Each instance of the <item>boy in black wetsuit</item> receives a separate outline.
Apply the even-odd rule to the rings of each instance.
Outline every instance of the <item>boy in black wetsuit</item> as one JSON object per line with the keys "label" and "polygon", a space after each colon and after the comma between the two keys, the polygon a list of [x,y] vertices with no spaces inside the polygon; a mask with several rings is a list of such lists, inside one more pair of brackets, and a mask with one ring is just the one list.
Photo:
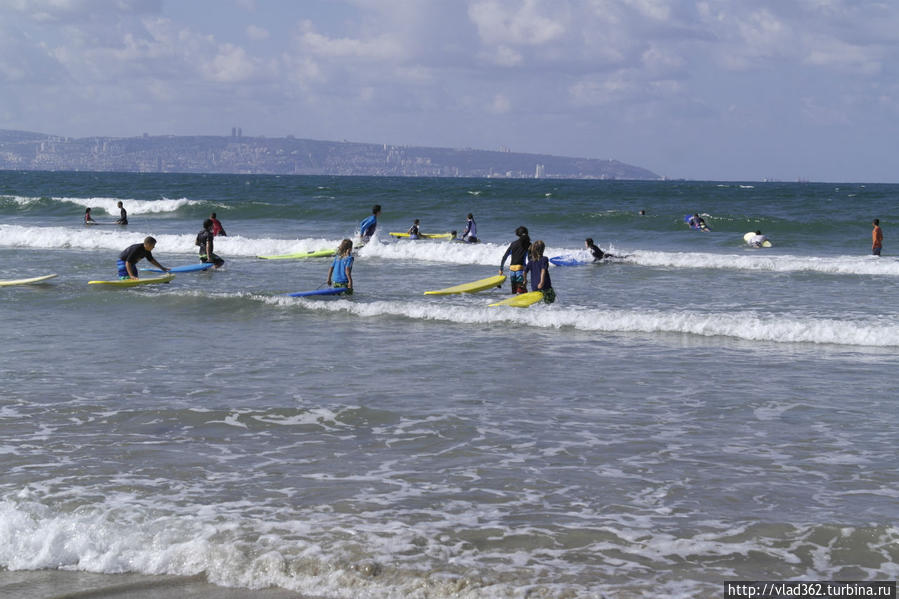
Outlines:
{"label": "boy in black wetsuit", "polygon": [[142,243],[131,245],[120,253],[117,263],[118,271],[118,275],[120,279],[135,279],[139,278],[136,264],[144,258],[162,270],[166,272],[170,270],[156,261],[151,252],[155,248],[156,242],[155,238],[147,236]]}
{"label": "boy in black wetsuit", "polygon": [[515,232],[518,237],[516,241],[512,242],[502,257],[499,274],[503,275],[503,267],[507,257],[511,257],[510,264],[510,276],[511,290],[513,294],[526,293],[526,286],[525,261],[531,244],[530,241],[527,228],[523,226],[519,226]]}
{"label": "boy in black wetsuit", "polygon": [[123,225],[128,225],[127,213],[123,206],[123,202],[118,200],[117,206],[120,210],[120,218],[116,220],[116,224]]}
{"label": "boy in black wetsuit", "polygon": [[213,262],[215,270],[219,268],[226,262],[213,252],[214,246],[213,240],[215,236],[213,232],[214,223],[211,218],[203,221],[203,228],[197,235],[195,244],[199,247],[199,257],[202,263]]}

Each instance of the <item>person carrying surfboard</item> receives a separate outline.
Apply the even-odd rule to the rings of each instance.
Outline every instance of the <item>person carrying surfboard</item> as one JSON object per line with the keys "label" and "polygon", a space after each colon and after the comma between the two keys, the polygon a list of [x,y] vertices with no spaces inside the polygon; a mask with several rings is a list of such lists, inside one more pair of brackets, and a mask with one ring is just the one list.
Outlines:
{"label": "person carrying surfboard", "polygon": [[375,232],[377,225],[377,218],[380,214],[381,210],[381,206],[377,204],[372,207],[372,215],[363,220],[360,224],[359,231],[359,235],[362,242],[367,242]]}
{"label": "person carrying surfboard", "polygon": [[525,263],[528,251],[531,244],[527,228],[523,226],[519,226],[515,232],[518,239],[512,242],[502,257],[499,274],[503,275],[503,268],[507,257],[510,257],[510,278],[511,290],[513,294],[526,293],[526,284]]}
{"label": "person carrying surfboard", "polygon": [[160,269],[166,272],[171,270],[161,265],[151,254],[156,245],[156,239],[148,235],[142,243],[134,244],[130,246],[121,252],[117,260],[118,275],[120,279],[139,279],[138,270],[136,266],[137,262],[145,258]]}
{"label": "person carrying surfboard", "polygon": [[214,253],[214,244],[213,221],[207,218],[203,223],[203,229],[198,233],[195,243],[199,248],[199,258],[202,263],[213,262],[215,270],[219,268],[226,262]]}
{"label": "person carrying surfboard", "polygon": [[476,224],[472,213],[468,213],[467,219],[466,226],[462,234],[462,240],[466,242],[472,243],[476,243],[479,241],[477,235]]}
{"label": "person carrying surfboard", "polygon": [[353,243],[350,239],[344,239],[339,246],[337,250],[337,254],[330,267],[328,273],[327,286],[337,288],[346,288],[345,294],[349,295],[353,293],[352,268],[354,260],[352,255]]}
{"label": "person carrying surfboard", "polygon": [[547,303],[553,303],[555,300],[555,293],[553,289],[549,272],[549,260],[544,256],[545,244],[542,240],[537,240],[529,247],[526,273],[526,277],[529,277],[531,282],[531,291],[539,291],[543,292],[543,300]]}

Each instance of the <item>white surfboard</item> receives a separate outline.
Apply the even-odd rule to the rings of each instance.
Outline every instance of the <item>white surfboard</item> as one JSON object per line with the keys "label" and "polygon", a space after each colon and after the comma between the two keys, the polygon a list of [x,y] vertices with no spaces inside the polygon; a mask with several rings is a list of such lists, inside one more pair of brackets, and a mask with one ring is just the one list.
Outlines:
{"label": "white surfboard", "polygon": [[9,286],[24,285],[38,283],[54,278],[58,276],[56,273],[47,275],[29,278],[12,280],[0,280],[0,286]]}

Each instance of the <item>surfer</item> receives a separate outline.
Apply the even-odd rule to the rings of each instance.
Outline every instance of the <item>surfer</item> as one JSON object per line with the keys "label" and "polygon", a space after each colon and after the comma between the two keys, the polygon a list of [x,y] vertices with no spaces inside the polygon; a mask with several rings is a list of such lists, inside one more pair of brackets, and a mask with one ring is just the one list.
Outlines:
{"label": "surfer", "polygon": [[620,256],[613,255],[609,253],[603,252],[603,250],[594,244],[593,238],[585,238],[585,246],[591,253],[593,257],[593,261],[596,262],[603,260],[605,258],[619,258]]}
{"label": "surfer", "polygon": [[879,219],[874,219],[872,222],[873,227],[872,234],[872,255],[881,256],[883,234],[880,226],[879,225]]}
{"label": "surfer", "polygon": [[97,224],[97,222],[92,218],[91,213],[91,208],[87,207],[85,211],[84,217],[84,224],[87,225]]}
{"label": "surfer", "polygon": [[155,238],[149,236],[144,239],[143,243],[133,244],[121,252],[117,260],[118,273],[119,279],[139,279],[138,270],[136,266],[137,262],[145,258],[160,269],[166,272],[170,270],[156,261],[151,252],[155,248],[156,244]]}
{"label": "surfer", "polygon": [[698,229],[703,231],[707,231],[709,230],[707,225],[702,217],[700,217],[698,213],[694,213],[694,215],[687,220],[687,224],[694,229]]}
{"label": "surfer", "polygon": [[202,263],[213,262],[215,270],[219,268],[226,262],[214,253],[214,242],[213,223],[212,219],[206,219],[203,223],[203,228],[198,234],[196,238],[195,245],[199,247],[199,258]]}
{"label": "surfer", "polygon": [[537,240],[531,246],[528,253],[526,276],[530,278],[532,291],[539,291],[543,292],[543,298],[545,303],[553,303],[555,300],[555,293],[552,287],[551,279],[549,273],[549,260],[544,256],[545,244],[542,240]]}
{"label": "surfer", "polygon": [[746,240],[748,245],[755,248],[760,248],[763,246],[764,242],[768,240],[767,236],[762,234],[760,230],[756,230],[753,236],[750,237]]}
{"label": "surfer", "polygon": [[367,242],[375,232],[377,225],[377,218],[380,214],[381,210],[381,206],[377,204],[372,207],[372,215],[363,220],[360,224],[359,231],[359,236],[363,242]]}
{"label": "surfer", "polygon": [[468,213],[467,219],[466,226],[462,234],[462,240],[466,242],[472,243],[476,243],[479,241],[477,237],[476,224],[472,213]]}
{"label": "surfer", "polygon": [[502,258],[499,273],[501,276],[503,273],[503,268],[507,257],[510,257],[510,278],[511,290],[513,294],[526,293],[525,261],[531,244],[527,228],[523,226],[519,226],[515,232],[518,238],[510,244]]}
{"label": "surfer", "polygon": [[210,220],[212,221],[212,232],[214,236],[228,236],[214,211],[210,216]]}
{"label": "surfer", "polygon": [[116,220],[116,224],[123,225],[128,225],[127,213],[124,207],[122,201],[118,201],[117,206],[120,210],[120,218]]}
{"label": "surfer", "polygon": [[352,268],[354,260],[352,255],[353,243],[350,239],[344,239],[339,246],[335,257],[329,269],[328,274],[327,285],[336,288],[345,288],[348,295],[353,293]]}
{"label": "surfer", "polygon": [[420,239],[420,219],[415,219],[413,223],[410,227],[407,232],[410,239]]}

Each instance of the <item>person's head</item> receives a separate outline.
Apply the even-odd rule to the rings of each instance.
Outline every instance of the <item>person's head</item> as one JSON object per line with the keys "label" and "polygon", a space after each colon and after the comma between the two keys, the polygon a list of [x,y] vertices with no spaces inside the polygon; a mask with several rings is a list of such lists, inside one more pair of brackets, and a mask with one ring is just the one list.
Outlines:
{"label": "person's head", "polygon": [[123,203],[122,201],[118,201],[117,203],[117,207],[121,208],[123,207]]}
{"label": "person's head", "polygon": [[86,215],[91,213],[91,209],[92,208],[88,207],[85,210]]}
{"label": "person's head", "polygon": [[353,248],[353,242],[349,239],[344,239],[340,244],[338,248],[337,252],[339,256],[346,256],[350,254]]}
{"label": "person's head", "polygon": [[879,226],[879,219],[874,219],[872,222],[873,225],[875,226]]}
{"label": "person's head", "polygon": [[516,236],[521,237],[527,237],[529,233],[527,228],[523,226],[519,226],[515,231]]}
{"label": "person's head", "polygon": [[586,238],[585,240],[585,244],[587,248],[594,246],[594,242],[592,238]]}
{"label": "person's head", "polygon": [[414,223],[415,225],[419,225],[420,221],[419,219],[414,219]]}
{"label": "person's head", "polygon": [[213,219],[217,218],[217,216],[215,212],[212,212],[210,216],[211,219]]}
{"label": "person's head", "polygon": [[472,213],[468,213],[467,218],[469,219],[473,219],[473,215]]}
{"label": "person's head", "polygon": [[760,235],[762,234],[760,230],[756,230],[755,233],[756,235]]}
{"label": "person's head", "polygon": [[640,214],[641,216],[646,214],[646,211],[643,209],[642,208],[639,212],[639,216]]}
{"label": "person's head", "polygon": [[211,229],[213,225],[213,221],[209,218],[204,220],[203,224],[203,228],[207,230]]}
{"label": "person's head", "polygon": [[699,214],[698,213],[694,213],[694,218],[699,218]]}
{"label": "person's head", "polygon": [[531,260],[534,261],[539,260],[543,255],[545,248],[545,243],[541,240],[537,240],[531,244],[529,252]]}
{"label": "person's head", "polygon": [[373,206],[372,210],[372,214],[376,216],[380,214],[381,210],[381,205],[377,204]]}
{"label": "person's head", "polygon": [[157,243],[155,237],[149,236],[144,239],[143,243],[144,247],[147,251],[152,251],[155,247]]}

